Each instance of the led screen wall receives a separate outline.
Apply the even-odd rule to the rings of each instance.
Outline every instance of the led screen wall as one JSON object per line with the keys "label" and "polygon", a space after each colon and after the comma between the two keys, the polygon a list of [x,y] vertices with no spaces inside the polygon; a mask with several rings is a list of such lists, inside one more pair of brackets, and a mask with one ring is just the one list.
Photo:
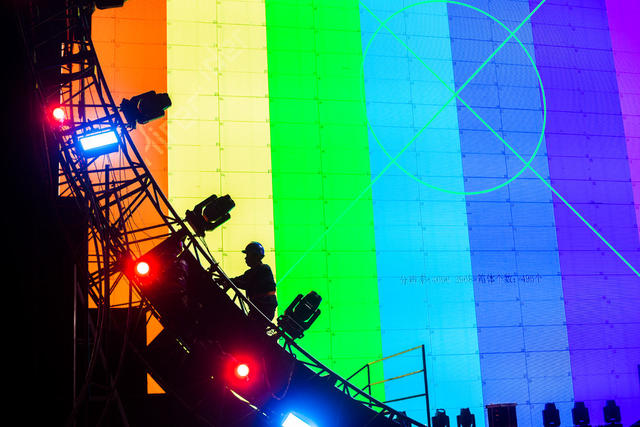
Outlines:
{"label": "led screen wall", "polygon": [[[431,409],[444,408],[451,417],[467,406],[484,426],[484,405],[515,402],[520,426],[540,426],[543,404],[554,401],[567,425],[574,401],[586,401],[594,424],[602,423],[602,405],[613,398],[621,408],[625,426],[640,418],[640,229],[640,41],[636,30],[640,5],[620,0],[505,0],[400,2],[376,0],[159,1],[152,22],[134,0],[105,17],[96,31],[98,55],[113,64],[112,89],[129,95],[166,87],[173,101],[165,128],[147,151],[165,173],[169,198],[180,212],[212,194],[230,194],[237,203],[230,222],[207,237],[207,245],[231,277],[245,270],[241,251],[250,240],[261,240],[276,274],[281,310],[299,293],[315,290],[323,296],[322,315],[300,343],[345,378],[366,363],[424,344]],[[422,369],[420,350],[372,364],[373,383]],[[373,386],[373,394],[384,401],[425,392],[421,373]],[[154,58],[136,66],[119,68],[119,59],[131,42]],[[418,398],[392,403],[395,407],[426,423],[425,399]],[[140,77],[154,60],[165,81],[155,82]],[[161,20],[164,29],[152,31],[159,40],[146,40],[140,35]],[[128,22],[140,31],[117,30]],[[359,375],[353,382],[364,387],[367,378]]]}

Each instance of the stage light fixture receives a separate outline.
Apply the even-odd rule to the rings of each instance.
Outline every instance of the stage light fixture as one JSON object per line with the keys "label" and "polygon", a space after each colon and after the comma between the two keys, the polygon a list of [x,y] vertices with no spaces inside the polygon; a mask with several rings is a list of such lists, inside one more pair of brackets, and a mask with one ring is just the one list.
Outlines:
{"label": "stage light fixture", "polygon": [[604,420],[607,425],[612,426],[621,426],[621,415],[619,406],[617,406],[614,400],[607,400],[606,404],[603,409],[604,415]]}
{"label": "stage light fixture", "polygon": [[282,427],[315,427],[310,423],[304,420],[297,415],[293,413],[292,413],[287,414],[287,415],[282,423]]}
{"label": "stage light fixture", "polygon": [[542,410],[543,419],[543,423],[544,427],[559,426],[560,424],[560,418],[559,411],[556,407],[554,403],[546,403],[543,412]]}
{"label": "stage light fixture", "polygon": [[460,415],[457,416],[457,427],[476,427],[475,415],[471,413],[469,408],[462,408],[460,411]]}
{"label": "stage light fixture", "polygon": [[145,276],[150,273],[150,268],[149,264],[145,261],[141,261],[136,264],[136,272],[138,275]]}
{"label": "stage light fixture", "polygon": [[183,262],[181,262],[180,256],[184,249],[183,241],[185,234],[183,231],[178,231],[144,254],[135,258],[129,254],[124,256],[119,262],[120,267],[129,278],[138,280],[141,286],[147,287],[159,281],[173,281],[177,284],[182,283],[187,272]]}
{"label": "stage light fixture", "polygon": [[136,124],[145,124],[151,121],[164,116],[164,111],[171,106],[171,101],[167,93],[157,93],[153,90],[139,95],[135,96],[130,99],[123,99],[120,105],[120,108],[124,115],[127,122],[127,126],[131,129],[135,129]]}
{"label": "stage light fixture", "polygon": [[58,123],[63,123],[66,117],[66,115],[64,109],[60,107],[57,107],[52,110],[52,115],[55,121],[60,122]]}
{"label": "stage light fixture", "polygon": [[446,415],[446,411],[443,409],[437,409],[434,417],[432,417],[432,426],[435,427],[450,427],[450,420],[448,415]]}
{"label": "stage light fixture", "polygon": [[572,415],[573,425],[579,427],[589,427],[590,423],[590,418],[588,409],[586,407],[584,402],[575,402],[574,407],[572,410]]}
{"label": "stage light fixture", "polygon": [[319,306],[322,300],[321,296],[314,291],[311,291],[305,296],[299,293],[292,303],[288,306],[283,315],[278,317],[278,324],[291,338],[295,339],[302,338],[304,333],[318,317],[321,312]]}
{"label": "stage light fixture", "polygon": [[193,211],[187,210],[185,218],[194,230],[196,236],[203,237],[206,231],[210,231],[218,227],[231,218],[229,212],[235,205],[235,202],[227,195],[220,197],[212,195],[195,206]]}
{"label": "stage light fixture", "polygon": [[127,0],[95,0],[94,2],[95,6],[99,9],[106,9],[122,7],[126,1]]}
{"label": "stage light fixture", "polygon": [[264,395],[267,385],[265,378],[265,370],[269,369],[261,357],[255,358],[251,352],[239,354],[235,354],[227,353],[222,349],[221,358],[217,358],[214,362],[214,370],[218,373],[221,380],[229,390],[232,390],[243,398],[253,403],[257,403],[261,399],[265,397]]}
{"label": "stage light fixture", "polygon": [[250,371],[249,367],[246,363],[242,363],[237,365],[235,372],[238,377],[243,379],[247,379],[249,375]]}
{"label": "stage light fixture", "polygon": [[119,145],[119,138],[114,130],[108,129],[110,130],[88,133],[78,137],[78,141],[85,155],[89,157],[93,157],[118,151]]}

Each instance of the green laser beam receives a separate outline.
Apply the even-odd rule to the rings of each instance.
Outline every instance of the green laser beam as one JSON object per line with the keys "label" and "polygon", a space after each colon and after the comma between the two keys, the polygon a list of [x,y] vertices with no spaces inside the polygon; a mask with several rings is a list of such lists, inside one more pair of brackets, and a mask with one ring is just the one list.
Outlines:
{"label": "green laser beam", "polygon": [[278,285],[282,283],[285,279],[306,256],[318,245],[335,226],[371,188],[386,172],[394,163],[412,144],[418,137],[456,97],[452,96],[431,118],[401,150],[394,159],[391,160],[358,195],[355,199],[353,199],[347,207],[326,229],[301,256],[278,281]]}
{"label": "green laser beam", "polygon": [[[544,179],[530,164],[534,156],[527,162],[481,117],[458,95],[504,46],[539,9],[547,0],[542,0],[520,23],[513,31],[505,28],[510,34],[460,87],[455,91],[451,88],[412,50],[368,8],[361,1],[360,4],[377,20],[406,48],[453,94],[446,102],[398,153],[350,203],[344,211],[336,218],[279,280],[278,284],[282,283],[297,266],[325,237],[386,172],[397,160],[415,141],[418,137],[439,115],[454,99],[458,99],[505,145],[526,165],[524,169],[529,168],[559,199],[577,215],[579,219],[615,253],[634,273],[640,277],[640,273],[566,200],[563,196],[548,183]],[[463,4],[457,2],[442,0],[446,3]]]}
{"label": "green laser beam", "polygon": [[[444,85],[446,89],[453,93],[458,100],[494,135],[526,166],[519,173],[519,174],[528,168],[593,232],[598,237],[640,278],[640,273],[633,266],[620,252],[616,250],[610,242],[599,232],[549,183],[530,165],[534,156],[527,161],[496,131],[463,99],[458,95],[461,90],[455,91],[430,67],[401,39],[379,18],[369,9],[365,5],[360,2],[367,11],[403,46],[439,81]],[[510,38],[514,37],[516,32],[520,29],[525,22],[530,19],[546,0],[542,0],[513,31],[506,29],[510,34],[502,43],[498,48],[499,51],[504,46]],[[477,74],[481,70],[477,69],[471,76],[461,87],[462,90]],[[494,57],[497,52],[497,50],[487,59],[489,60]]]}
{"label": "green laser beam", "polygon": [[[527,17],[512,31],[502,22],[489,13],[481,9],[468,4],[451,0],[430,0],[417,3],[414,3],[395,12],[383,21],[379,18],[365,5],[361,3],[362,5],[380,24],[370,39],[365,49],[365,57],[374,39],[383,27],[406,49],[446,87],[450,92],[454,92],[440,76],[434,71],[406,44],[385,24],[398,14],[416,6],[425,4],[438,3],[455,4],[461,6],[467,7],[490,18],[496,22],[510,34],[502,44],[505,44],[513,37],[525,52],[532,65],[536,68],[535,63],[522,43],[515,34],[542,4],[544,1],[531,11]],[[526,166],[530,164],[534,159],[543,143],[547,114],[543,83],[539,74],[536,69],[536,73],[540,84],[544,108],[543,109],[543,124],[538,142],[530,158],[525,165],[513,176],[504,182],[500,184],[490,188],[478,191],[457,191],[449,190],[432,185],[418,178],[405,169],[403,166],[396,162],[395,165],[408,176],[420,183],[430,188],[447,193],[463,195],[471,195],[487,193],[503,187],[514,181],[526,170]],[[367,126],[378,144],[387,157],[392,158],[377,136],[372,124],[367,119]],[[483,69],[486,64],[482,64],[469,78],[462,86],[463,90],[475,76]],[[499,46],[487,59],[488,63],[503,46]],[[364,98],[364,84],[362,97]],[[366,111],[366,103],[364,107]]]}
{"label": "green laser beam", "polygon": [[[314,242],[288,270],[278,281],[276,285],[280,285],[300,263],[325,237],[335,226],[371,188],[395,162],[413,143],[417,138],[439,115],[459,94],[469,83],[489,62],[516,33],[510,32],[510,36],[498,46],[493,52],[467,80],[446,102],[414,136],[400,151],[376,176],[359,194],[347,207]],[[516,31],[520,29],[524,24],[540,7],[546,0],[542,0],[540,4],[528,14],[524,21],[516,27]]]}

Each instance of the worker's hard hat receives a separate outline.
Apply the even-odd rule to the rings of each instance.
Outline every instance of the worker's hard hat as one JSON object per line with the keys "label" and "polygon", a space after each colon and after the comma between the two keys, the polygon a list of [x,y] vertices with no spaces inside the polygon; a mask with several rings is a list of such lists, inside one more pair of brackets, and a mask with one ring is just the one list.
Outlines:
{"label": "worker's hard hat", "polygon": [[245,253],[253,253],[257,254],[261,256],[264,256],[265,252],[263,246],[258,242],[252,241],[254,242],[250,242],[242,252]]}

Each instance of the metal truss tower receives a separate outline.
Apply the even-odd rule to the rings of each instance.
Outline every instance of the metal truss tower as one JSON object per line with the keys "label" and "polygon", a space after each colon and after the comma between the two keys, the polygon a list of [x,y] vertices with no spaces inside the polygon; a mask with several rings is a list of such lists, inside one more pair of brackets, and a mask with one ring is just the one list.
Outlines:
{"label": "metal truss tower", "polygon": [[[128,306],[162,320],[162,315],[141,290],[139,283],[126,275],[123,266],[126,261],[138,258],[170,237],[180,235],[187,249],[215,283],[221,284],[227,297],[246,315],[253,305],[227,276],[203,243],[172,206],[151,173],[134,143],[106,82],[91,39],[91,18],[96,3],[86,0],[64,0],[54,9],[41,7],[48,2],[31,1],[23,10],[21,25],[44,115],[53,104],[64,110],[64,121],[52,124],[54,139],[48,146],[54,147],[52,173],[57,181],[58,197],[72,197],[89,212],[88,242],[89,253],[88,278],[88,296],[98,312],[98,322],[92,327],[93,341],[89,371],[97,358],[103,357],[101,346],[104,325],[108,325],[112,307],[111,296],[117,286],[126,286],[130,292]],[[331,378],[332,384],[348,398],[373,411],[389,425],[423,425],[373,398],[326,367],[294,342],[282,329],[264,318],[269,324],[270,339],[314,375]],[[79,144],[83,137],[106,131],[114,132],[118,147],[117,152],[88,158]],[[122,422],[126,425],[126,414],[121,410]],[[46,49],[54,55],[42,55]],[[148,364],[153,376],[153,362]],[[141,216],[148,220],[142,226]],[[58,28],[52,34],[50,28]]]}

